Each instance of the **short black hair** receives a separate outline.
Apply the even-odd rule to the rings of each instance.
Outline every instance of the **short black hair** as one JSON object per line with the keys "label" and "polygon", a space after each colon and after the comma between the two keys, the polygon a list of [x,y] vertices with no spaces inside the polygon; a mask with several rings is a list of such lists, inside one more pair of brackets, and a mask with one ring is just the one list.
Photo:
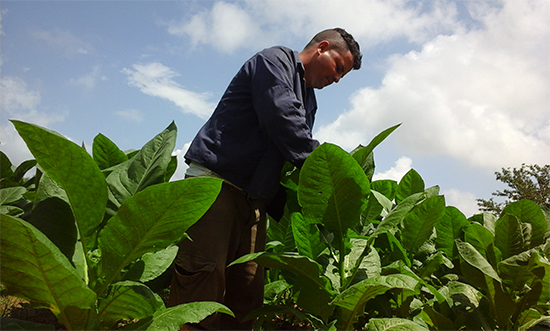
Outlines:
{"label": "short black hair", "polygon": [[354,59],[353,69],[357,70],[360,69],[362,61],[362,55],[360,51],[360,47],[356,40],[345,30],[339,27],[335,28],[324,30],[316,34],[312,39],[306,46],[305,49],[324,40],[328,40],[332,46],[337,49],[344,48],[350,51]]}

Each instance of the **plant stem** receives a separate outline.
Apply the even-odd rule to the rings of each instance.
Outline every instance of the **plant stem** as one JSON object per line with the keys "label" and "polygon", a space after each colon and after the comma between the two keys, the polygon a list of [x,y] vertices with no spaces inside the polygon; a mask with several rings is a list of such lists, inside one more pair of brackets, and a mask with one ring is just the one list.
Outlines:
{"label": "plant stem", "polygon": [[339,255],[339,262],[340,282],[341,286],[344,286],[345,284],[346,279],[345,274],[345,244],[343,239],[340,246]]}

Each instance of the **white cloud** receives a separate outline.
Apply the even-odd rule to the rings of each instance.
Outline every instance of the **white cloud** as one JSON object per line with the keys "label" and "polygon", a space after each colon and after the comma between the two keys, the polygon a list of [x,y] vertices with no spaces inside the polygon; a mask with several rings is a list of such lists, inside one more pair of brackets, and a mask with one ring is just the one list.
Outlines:
{"label": "white cloud", "polygon": [[82,76],[75,79],[71,79],[70,82],[71,84],[80,85],[84,86],[87,89],[93,89],[99,81],[103,81],[107,80],[107,77],[101,73],[101,66],[97,65],[92,68],[92,71]]}
{"label": "white cloud", "polygon": [[322,140],[331,140],[345,148],[351,148],[381,129],[403,122],[402,126],[392,135],[404,151],[430,155],[449,155],[472,166],[489,167],[516,166],[522,163],[550,164],[550,113],[547,108],[550,103],[550,73],[549,56],[550,24],[547,17],[549,3],[544,0],[536,1],[522,1],[506,0],[502,8],[493,8],[483,13],[475,11],[485,28],[469,31],[459,31],[452,35],[441,35],[424,44],[420,51],[413,51],[405,55],[396,55],[389,60],[389,68],[379,88],[365,88],[355,93],[351,98],[351,109],[332,123],[321,128],[315,135]]}
{"label": "white cloud", "polygon": [[24,161],[33,157],[24,142],[18,134],[12,124],[4,121],[8,119],[13,119],[27,122],[42,126],[49,126],[50,124],[63,121],[66,115],[61,114],[55,114],[40,112],[37,108],[41,101],[41,96],[38,90],[29,90],[26,83],[21,78],[9,77],[2,77],[0,81],[0,89],[2,92],[2,96],[0,100],[0,107],[2,111],[2,120],[0,134],[1,149],[10,159],[13,164],[17,165]]}
{"label": "white cloud", "polygon": [[205,119],[209,116],[216,105],[208,101],[210,95],[207,93],[199,93],[187,90],[174,81],[172,78],[179,75],[171,69],[157,62],[144,65],[137,64],[133,66],[134,70],[125,68],[121,71],[128,76],[128,81],[129,85],[137,87],[145,94],[165,99],[174,103],[185,113],[196,115],[200,118]]}
{"label": "white cloud", "polygon": [[126,119],[130,120],[134,122],[142,122],[144,118],[143,114],[140,110],[136,109],[127,109],[123,110],[120,110],[115,112],[115,114]]}
{"label": "white cloud", "polygon": [[224,52],[231,52],[238,48],[256,49],[276,43],[285,43],[290,38],[296,36],[308,40],[316,33],[326,28],[338,26],[343,27],[355,36],[365,48],[397,38],[404,38],[413,43],[421,43],[442,32],[448,33],[457,29],[461,26],[456,20],[457,14],[456,6],[451,2],[442,1],[424,2],[416,2],[400,0],[369,0],[323,1],[316,5],[309,1],[264,1],[249,0],[233,3],[219,1],[214,3],[211,9],[201,11],[184,20],[168,24],[168,33],[189,38],[193,45],[206,44]]}
{"label": "white cloud", "polygon": [[259,38],[259,33],[260,27],[257,22],[249,12],[241,8],[239,5],[225,2],[216,2],[210,11],[202,11],[193,16],[189,21],[169,24],[168,32],[174,35],[190,37],[193,45],[204,44],[209,44],[222,51],[230,53],[235,49],[243,46]]}
{"label": "white cloud", "polygon": [[404,175],[412,168],[412,159],[408,157],[404,156],[398,159],[395,163],[395,166],[384,172],[380,173],[375,173],[372,180],[378,180],[389,179],[394,180],[399,182]]}
{"label": "white cloud", "polygon": [[56,51],[67,57],[72,57],[78,55],[87,55],[94,52],[94,48],[91,43],[85,41],[73,34],[71,31],[56,28],[50,31],[42,30],[33,32],[34,38],[43,41]]}
{"label": "white cloud", "polygon": [[456,189],[451,189],[447,190],[443,190],[441,193],[445,196],[446,206],[453,206],[460,210],[464,215],[468,218],[476,214],[480,213],[479,208],[477,204],[476,197],[473,193],[468,192],[464,192]]}
{"label": "white cloud", "polygon": [[39,91],[29,91],[26,84],[22,79],[15,77],[3,77],[0,82],[2,91],[2,97],[0,100],[0,104],[3,111],[13,112],[19,110],[34,110],[37,104],[39,104],[41,99]]}

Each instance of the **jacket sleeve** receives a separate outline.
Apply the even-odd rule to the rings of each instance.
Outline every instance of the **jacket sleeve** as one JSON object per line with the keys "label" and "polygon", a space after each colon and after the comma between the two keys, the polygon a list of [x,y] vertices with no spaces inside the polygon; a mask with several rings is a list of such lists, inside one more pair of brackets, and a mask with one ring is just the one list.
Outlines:
{"label": "jacket sleeve", "polygon": [[319,145],[318,141],[312,138],[312,129],[307,123],[307,117],[306,110],[302,101],[305,96],[298,97],[297,93],[305,93],[305,88],[302,88],[302,84],[297,85],[301,79],[294,64],[286,58],[278,57],[274,60],[260,55],[253,64],[251,80],[253,103],[262,131],[265,132],[287,161],[300,168],[308,155]]}

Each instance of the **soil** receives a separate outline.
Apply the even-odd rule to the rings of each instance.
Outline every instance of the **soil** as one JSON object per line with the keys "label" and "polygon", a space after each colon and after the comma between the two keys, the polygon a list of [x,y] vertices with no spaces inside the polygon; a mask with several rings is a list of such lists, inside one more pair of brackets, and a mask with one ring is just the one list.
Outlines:
{"label": "soil", "polygon": [[34,308],[27,302],[21,299],[9,296],[1,296],[0,303],[0,317],[5,318],[11,318],[54,326],[56,330],[66,330],[66,328],[61,324],[57,322],[57,319],[53,313],[48,309],[38,309]]}

